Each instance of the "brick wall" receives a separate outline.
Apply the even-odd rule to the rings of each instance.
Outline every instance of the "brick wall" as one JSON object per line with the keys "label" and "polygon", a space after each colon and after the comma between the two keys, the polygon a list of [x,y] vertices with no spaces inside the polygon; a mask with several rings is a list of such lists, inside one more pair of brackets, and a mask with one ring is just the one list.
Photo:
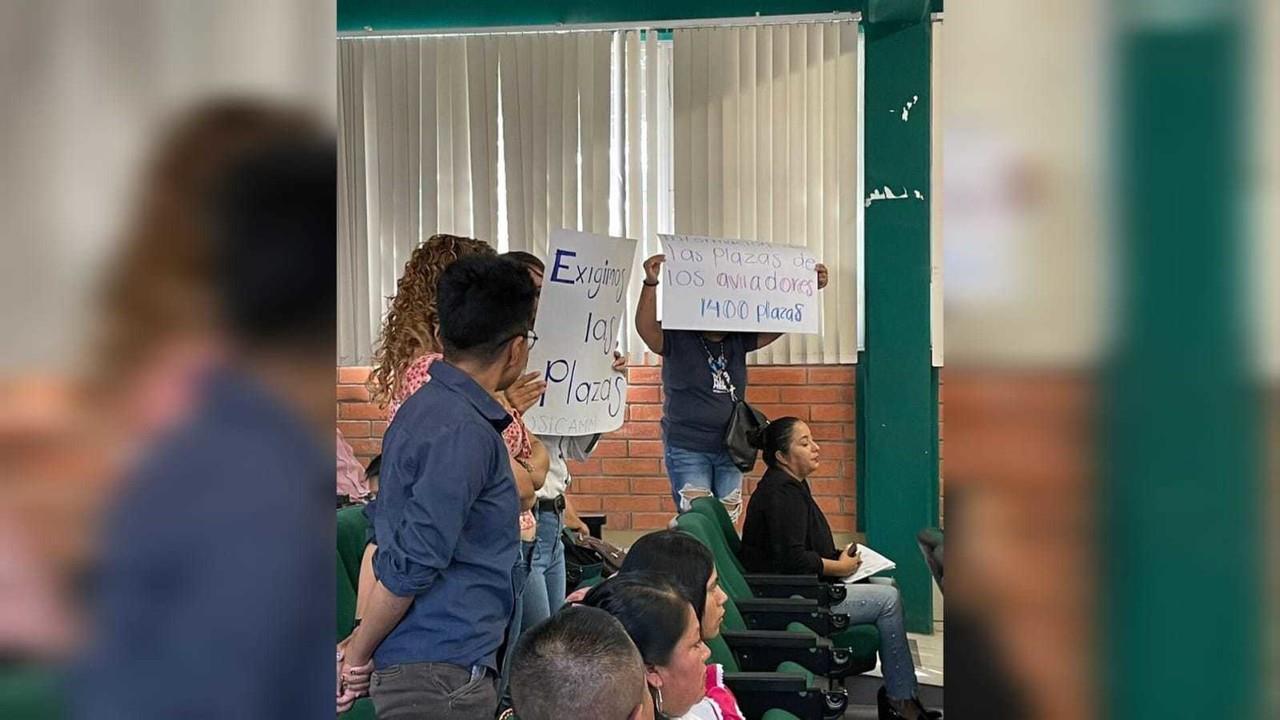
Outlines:
{"label": "brick wall", "polygon": [[[569,464],[574,480],[570,495],[576,508],[583,512],[606,512],[609,530],[644,530],[665,527],[675,510],[665,474],[660,427],[662,394],[659,366],[634,366],[629,369],[629,403],[626,422],[621,429],[602,438],[593,456],[585,462]],[[855,483],[854,366],[750,366],[747,399],[769,417],[793,415],[808,421],[822,449],[823,465],[810,481],[816,500],[824,510],[835,532],[853,532],[855,525]],[[386,427],[383,412],[371,403],[363,384],[369,368],[338,368],[338,426],[364,464],[380,451],[381,437]],[[744,493],[752,491],[764,467],[761,462],[744,482]]]}

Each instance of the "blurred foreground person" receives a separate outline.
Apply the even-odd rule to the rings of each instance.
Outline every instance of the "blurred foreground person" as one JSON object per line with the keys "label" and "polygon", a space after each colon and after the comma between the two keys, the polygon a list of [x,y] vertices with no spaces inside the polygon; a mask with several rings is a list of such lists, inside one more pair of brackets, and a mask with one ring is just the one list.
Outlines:
{"label": "blurred foreground person", "polygon": [[331,547],[332,334],[335,318],[333,237],[335,225],[336,156],[328,138],[300,136],[247,152],[219,184],[208,213],[221,360],[211,364],[193,386],[191,410],[145,452],[106,524],[103,564],[92,615],[93,637],[73,687],[75,715],[87,718],[251,718],[318,717],[327,712],[334,676],[329,660],[333,606],[316,600],[332,596]]}

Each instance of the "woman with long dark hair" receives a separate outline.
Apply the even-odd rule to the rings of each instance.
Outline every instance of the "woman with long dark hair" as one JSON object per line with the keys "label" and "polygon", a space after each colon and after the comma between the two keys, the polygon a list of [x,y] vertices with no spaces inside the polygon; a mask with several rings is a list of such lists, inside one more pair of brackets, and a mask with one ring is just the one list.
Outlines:
{"label": "woman with long dark hair", "polygon": [[619,620],[638,649],[644,662],[647,682],[654,700],[658,718],[682,718],[704,698],[706,665],[710,652],[702,639],[701,625],[692,605],[665,577],[651,573],[629,573],[611,578],[592,589],[582,604],[604,610]]}

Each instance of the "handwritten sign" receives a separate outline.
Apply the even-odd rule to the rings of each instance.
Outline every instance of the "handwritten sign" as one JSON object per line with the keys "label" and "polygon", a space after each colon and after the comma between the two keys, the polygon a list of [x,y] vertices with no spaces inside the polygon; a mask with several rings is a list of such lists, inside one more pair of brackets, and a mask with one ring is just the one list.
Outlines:
{"label": "handwritten sign", "polygon": [[679,235],[660,235],[666,258],[663,268],[662,323],[664,328],[717,331],[748,331],[794,333],[820,333],[820,311],[816,267],[819,260],[806,249],[743,241]]}
{"label": "handwritten sign", "polygon": [[627,387],[625,376],[612,370],[613,353],[627,322],[626,293],[635,262],[637,241],[558,229],[551,234],[535,328],[539,339],[530,353],[528,369],[542,374],[548,386],[545,394],[523,417],[534,434],[571,436],[613,431],[624,423]]}

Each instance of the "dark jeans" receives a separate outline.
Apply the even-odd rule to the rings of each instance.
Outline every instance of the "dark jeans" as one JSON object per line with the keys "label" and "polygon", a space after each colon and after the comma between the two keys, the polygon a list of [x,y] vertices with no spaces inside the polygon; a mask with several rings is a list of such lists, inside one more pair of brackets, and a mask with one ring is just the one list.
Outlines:
{"label": "dark jeans", "polygon": [[473,673],[471,669],[445,663],[412,663],[392,666],[372,673],[370,692],[378,720],[493,720],[497,704],[496,680],[491,672]]}

